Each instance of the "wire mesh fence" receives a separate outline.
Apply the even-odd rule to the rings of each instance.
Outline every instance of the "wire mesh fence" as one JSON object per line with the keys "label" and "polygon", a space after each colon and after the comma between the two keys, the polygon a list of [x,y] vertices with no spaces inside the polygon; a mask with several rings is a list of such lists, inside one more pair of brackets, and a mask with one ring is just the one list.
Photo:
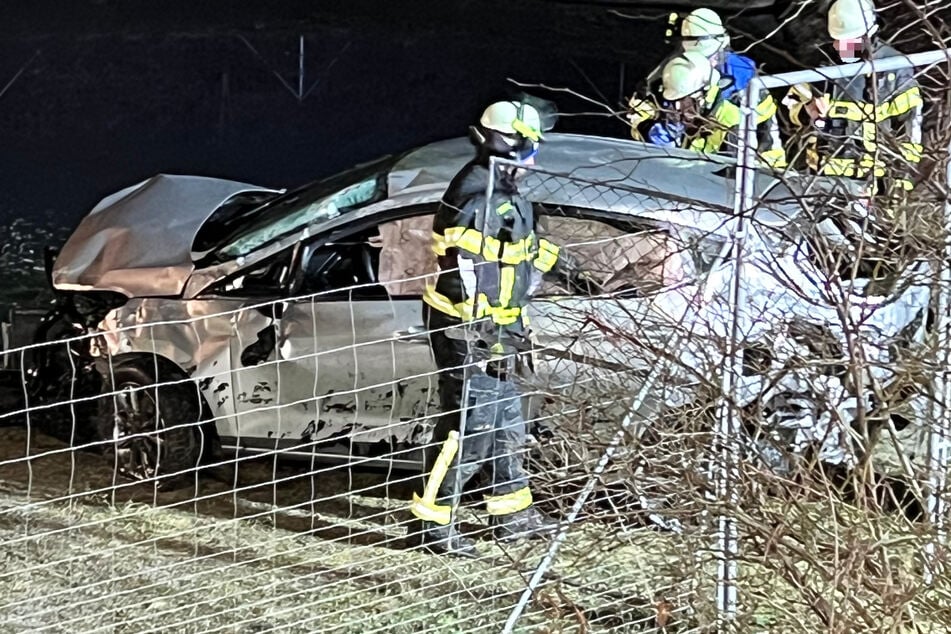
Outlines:
{"label": "wire mesh fence", "polygon": [[[536,231],[584,270],[584,283],[557,270],[538,278],[529,315],[533,345],[517,354],[529,369],[513,381],[520,396],[491,392],[474,409],[459,406],[450,430],[488,407],[521,412],[527,434],[523,442],[495,444],[490,461],[465,486],[450,525],[477,542],[474,557],[434,554],[417,543],[420,525],[409,510],[446,438],[437,427],[453,410],[445,396],[447,376],[482,376],[485,359],[440,369],[435,357],[460,328],[427,321],[421,299],[434,270],[432,203],[361,211],[359,221],[306,232],[258,256],[253,249],[191,299],[148,295],[127,299],[100,292],[62,294],[58,311],[38,324],[39,342],[2,352],[13,395],[0,414],[0,530],[4,565],[0,573],[0,621],[5,631],[119,632],[557,632],[698,632],[726,626],[749,632],[880,631],[905,627],[942,632],[949,620],[940,509],[940,455],[945,357],[945,183],[924,184],[902,202],[904,225],[878,221],[879,246],[855,243],[846,231],[855,194],[848,183],[790,171],[749,176],[750,154],[737,161],[678,151],[649,151],[629,142],[603,141],[592,156],[570,136],[532,168],[495,160],[492,174],[519,169],[518,186],[538,212]],[[533,507],[560,522],[555,530],[531,539],[502,541],[489,501],[499,493],[492,466],[509,458],[527,470]]]}

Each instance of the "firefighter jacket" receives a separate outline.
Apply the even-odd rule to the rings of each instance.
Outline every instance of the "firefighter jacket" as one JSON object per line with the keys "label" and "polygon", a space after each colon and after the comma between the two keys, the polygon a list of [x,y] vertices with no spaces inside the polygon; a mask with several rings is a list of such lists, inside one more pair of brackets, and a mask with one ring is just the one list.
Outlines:
{"label": "firefighter jacket", "polygon": [[[736,155],[738,129],[743,120],[739,105],[724,97],[720,88],[715,85],[710,87],[705,102],[711,104],[696,114],[692,121],[687,121],[669,110],[664,112],[648,127],[647,140],[656,145],[682,148],[710,154],[722,153]],[[757,157],[760,163],[775,168],[786,167],[786,157],[779,133],[776,117],[777,106],[771,95],[764,91],[755,109],[757,148]]]}
{"label": "firefighter jacket", "polygon": [[438,270],[435,283],[429,282],[423,296],[424,302],[436,310],[464,321],[489,317],[495,326],[521,331],[525,323],[522,311],[541,276],[554,268],[559,258],[559,247],[535,235],[535,218],[532,204],[518,193],[514,178],[501,169],[495,175],[491,196],[487,199],[489,171],[482,160],[474,159],[459,172],[450,184],[436,213],[433,226],[433,244]]}
{"label": "firefighter jacket", "polygon": [[[803,127],[805,134],[805,162],[812,171],[827,175],[876,180],[890,173],[893,183],[902,189],[911,189],[914,175],[921,157],[920,130],[921,95],[912,69],[874,73],[827,82],[824,87],[794,86],[784,102],[790,106],[790,119],[795,125]],[[822,118],[812,121],[804,105],[817,94],[824,94],[829,108]],[[895,49],[877,42],[872,47],[871,60],[900,55]]]}

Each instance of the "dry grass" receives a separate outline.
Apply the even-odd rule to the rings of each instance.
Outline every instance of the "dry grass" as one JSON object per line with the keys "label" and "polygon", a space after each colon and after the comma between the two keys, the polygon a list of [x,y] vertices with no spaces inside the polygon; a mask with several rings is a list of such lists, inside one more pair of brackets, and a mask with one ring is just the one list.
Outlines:
{"label": "dry grass", "polygon": [[[35,436],[31,440],[32,470],[10,460],[24,454],[24,430],[2,430],[4,453],[0,466],[0,538],[3,542],[0,584],[0,631],[103,632],[340,632],[499,631],[546,546],[545,542],[502,547],[487,539],[480,541],[481,559],[470,561],[441,558],[405,548],[404,540],[408,489],[377,474],[336,471],[301,477],[301,465],[275,467],[268,461],[247,462],[238,470],[236,493],[231,475],[215,478],[202,475],[186,488],[163,493],[143,484],[112,490],[109,469],[98,456],[81,453],[48,453],[60,447],[55,441]],[[546,584],[518,626],[520,632],[630,631],[655,621],[655,593],[670,597],[675,611],[684,609],[685,578],[674,560],[692,552],[671,536],[649,531],[622,533],[591,522],[572,529]],[[482,523],[469,511],[466,525]],[[66,499],[70,487],[80,495]]]}

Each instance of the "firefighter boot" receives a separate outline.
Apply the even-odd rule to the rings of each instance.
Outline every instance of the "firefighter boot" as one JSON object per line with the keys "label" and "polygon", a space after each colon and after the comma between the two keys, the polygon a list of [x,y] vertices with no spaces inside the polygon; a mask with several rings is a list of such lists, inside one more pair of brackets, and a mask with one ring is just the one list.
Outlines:
{"label": "firefighter boot", "polygon": [[409,544],[420,547],[434,554],[444,554],[470,558],[477,558],[479,554],[474,541],[460,534],[452,524],[443,526],[434,522],[418,520],[409,524],[407,536]]}
{"label": "firefighter boot", "polygon": [[537,510],[534,505],[516,512],[505,515],[496,515],[491,517],[491,522],[493,526],[493,532],[496,539],[503,542],[510,542],[525,538],[541,537],[554,532],[559,528],[559,522]]}

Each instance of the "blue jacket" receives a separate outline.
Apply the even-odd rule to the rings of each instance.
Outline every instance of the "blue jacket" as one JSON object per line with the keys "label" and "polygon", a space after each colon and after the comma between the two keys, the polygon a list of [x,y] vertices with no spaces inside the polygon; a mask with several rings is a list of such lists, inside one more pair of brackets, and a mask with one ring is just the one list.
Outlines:
{"label": "blue jacket", "polygon": [[731,99],[734,94],[745,89],[756,73],[756,66],[754,61],[750,58],[731,51],[729,51],[723,57],[721,63],[717,65],[717,69],[722,77],[732,79],[732,84],[723,89],[721,93],[724,99]]}

